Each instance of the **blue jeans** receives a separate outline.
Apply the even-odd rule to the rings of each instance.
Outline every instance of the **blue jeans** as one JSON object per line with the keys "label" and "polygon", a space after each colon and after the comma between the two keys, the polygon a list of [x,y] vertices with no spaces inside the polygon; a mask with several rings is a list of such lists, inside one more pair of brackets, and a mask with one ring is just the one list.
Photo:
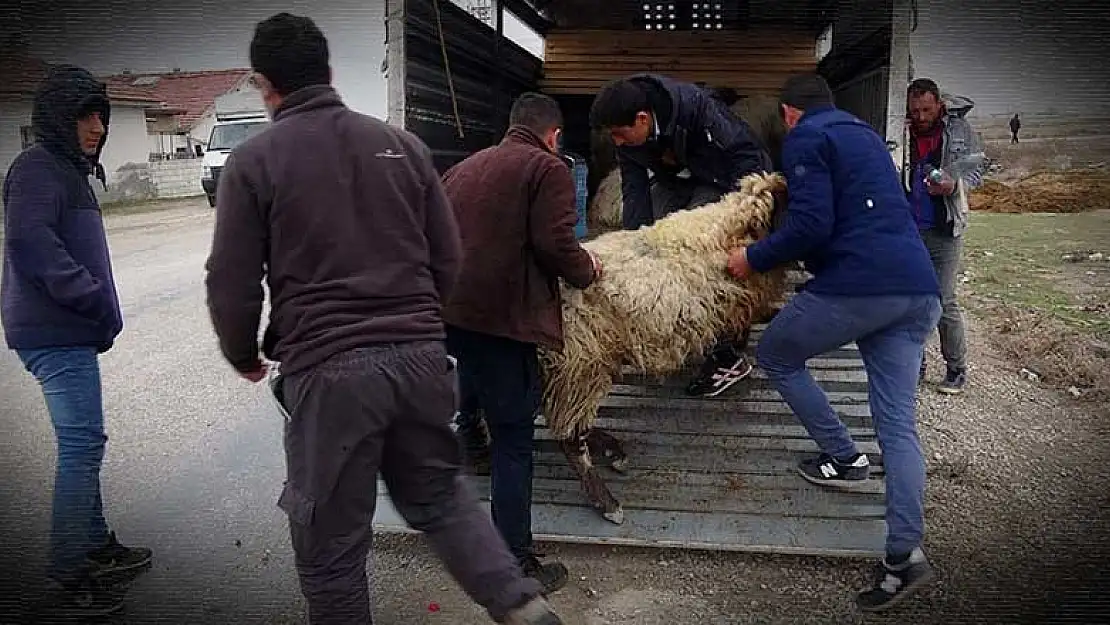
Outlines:
{"label": "blue jeans", "polygon": [[808,360],[854,341],[859,347],[869,380],[869,400],[877,438],[884,455],[888,528],[887,549],[890,554],[904,554],[921,545],[924,529],[925,463],[915,426],[917,381],[926,339],[936,327],[942,310],[938,296],[833,297],[803,292],[796,294],[769,324],[757,348],[758,363],[823,452],[838,458],[853,457],[857,452],[856,444],[805,366]]}
{"label": "blue jeans", "polygon": [[51,348],[32,350],[16,350],[26,369],[39,381],[57,438],[57,459],[53,501],[51,540],[51,556],[48,575],[62,581],[70,581],[82,572],[88,552],[104,545],[108,539],[108,529],[103,513],[100,479],[100,472],[107,439],[104,427],[100,370],[97,351],[93,348]]}
{"label": "blue jeans", "polygon": [[531,524],[534,436],[534,421],[541,404],[542,394],[537,349],[535,345],[449,327],[447,334],[448,352],[457,359],[463,421],[475,418],[474,409],[480,406],[484,411],[490,434],[491,510],[493,520],[514,555],[519,558],[531,556],[533,547]]}

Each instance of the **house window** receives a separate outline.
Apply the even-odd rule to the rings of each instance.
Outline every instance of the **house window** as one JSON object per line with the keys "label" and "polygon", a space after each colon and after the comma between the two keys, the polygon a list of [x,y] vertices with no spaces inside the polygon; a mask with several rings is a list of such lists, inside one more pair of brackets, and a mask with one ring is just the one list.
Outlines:
{"label": "house window", "polygon": [[25,149],[32,146],[35,142],[34,132],[33,134],[32,126],[27,125],[25,126],[21,126],[20,130],[21,136],[21,149]]}

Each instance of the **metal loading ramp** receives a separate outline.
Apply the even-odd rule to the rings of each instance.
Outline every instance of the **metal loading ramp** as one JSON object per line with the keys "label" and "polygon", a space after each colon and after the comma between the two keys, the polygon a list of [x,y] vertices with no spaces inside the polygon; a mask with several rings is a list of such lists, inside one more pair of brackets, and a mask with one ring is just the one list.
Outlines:
{"label": "metal loading ramp", "polygon": [[[626,512],[623,525],[612,524],[589,506],[579,481],[552,436],[537,419],[533,517],[533,529],[536,540],[571,543],[663,547],[847,557],[882,556],[886,532],[882,458],[871,425],[866,376],[856,345],[849,345],[811,361],[808,366],[873,465],[870,485],[854,492],[831,491],[806,482],[795,471],[796,462],[818,449],[760,369],[717,399],[687,398],[682,391],[694,370],[660,383],[628,374],[605,400],[596,425],[624,441],[629,466],[623,475],[604,467],[603,476]],[[384,484],[379,481],[375,529],[382,532],[410,532],[390,501]],[[483,471],[472,477],[488,507],[489,476]],[[764,326],[755,326],[749,346],[753,350]]]}

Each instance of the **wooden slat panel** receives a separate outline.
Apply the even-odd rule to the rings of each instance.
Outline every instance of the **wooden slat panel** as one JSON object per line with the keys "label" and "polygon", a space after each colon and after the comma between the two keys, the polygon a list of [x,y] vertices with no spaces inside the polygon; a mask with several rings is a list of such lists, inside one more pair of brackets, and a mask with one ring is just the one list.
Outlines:
{"label": "wooden slat panel", "polygon": [[546,38],[543,88],[547,93],[570,94],[594,94],[610,80],[635,73],[656,72],[689,82],[704,82],[714,87],[732,87],[742,95],[778,92],[786,78],[795,73],[812,71],[816,68],[815,41],[809,34],[774,32],[661,32],[610,30],[561,31],[550,32]]}
{"label": "wooden slat panel", "polygon": [[[872,462],[872,478],[852,492],[825,490],[809,484],[796,474],[797,461],[818,451],[816,444],[759,370],[718,399],[687,398],[682,390],[695,372],[692,368],[658,382],[627,374],[604,401],[595,424],[620,440],[629,456],[625,474],[602,468],[607,483],[626,511],[624,525],[612,525],[591,508],[575,474],[541,416],[536,418],[533,529],[537,540],[592,544],[647,546],[871,558],[882,553],[885,536],[885,462],[873,430],[868,401],[866,375],[857,350],[843,348],[810,361],[810,369],[858,445]],[[381,483],[374,525],[380,531],[408,531]],[[488,465],[472,469],[471,480],[485,506],[489,505]]]}

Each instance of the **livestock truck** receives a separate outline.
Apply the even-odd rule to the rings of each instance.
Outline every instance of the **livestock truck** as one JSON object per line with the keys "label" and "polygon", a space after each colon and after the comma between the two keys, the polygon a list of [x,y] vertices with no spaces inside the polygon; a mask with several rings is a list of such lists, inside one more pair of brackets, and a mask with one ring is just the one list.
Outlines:
{"label": "livestock truck", "polygon": [[[539,91],[558,100],[565,116],[564,149],[580,155],[593,155],[588,113],[593,97],[608,80],[639,72],[655,72],[714,88],[730,88],[739,96],[776,94],[788,75],[817,70],[831,83],[839,105],[872,124],[888,141],[895,163],[900,162],[913,6],[906,0],[709,0],[500,0],[493,8],[491,21],[481,21],[449,0],[386,0],[388,122],[417,134],[431,149],[440,172],[468,155],[499,141],[506,129],[509,107],[520,92]],[[759,369],[720,398],[687,398],[681,391],[693,370],[667,380],[645,380],[629,372],[608,397],[595,424],[622,439],[630,458],[626,472],[606,476],[613,493],[625,506],[625,520],[620,526],[606,521],[589,506],[576,475],[537,416],[533,522],[536,538],[554,541],[861,557],[882,555],[885,535],[882,457],[873,434],[867,397],[867,378],[854,344],[814,359],[809,366],[875,468],[869,487],[853,493],[826,492],[808,484],[793,472],[798,459],[817,448]],[[542,60],[503,35],[506,11],[544,38]],[[374,524],[381,531],[409,531],[382,488]],[[590,194],[610,166],[590,156]],[[478,468],[472,476],[488,502],[489,473]],[[755,327],[751,344],[758,342],[761,326]]]}

